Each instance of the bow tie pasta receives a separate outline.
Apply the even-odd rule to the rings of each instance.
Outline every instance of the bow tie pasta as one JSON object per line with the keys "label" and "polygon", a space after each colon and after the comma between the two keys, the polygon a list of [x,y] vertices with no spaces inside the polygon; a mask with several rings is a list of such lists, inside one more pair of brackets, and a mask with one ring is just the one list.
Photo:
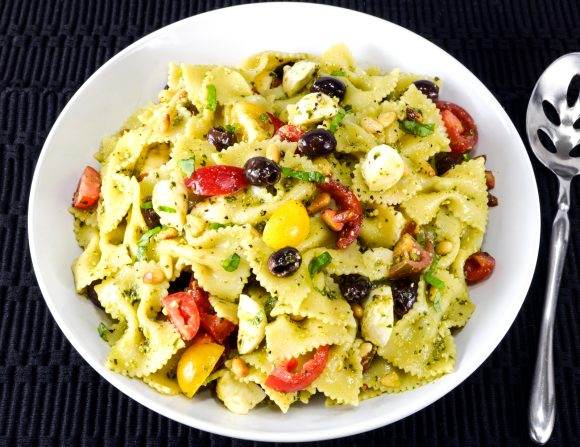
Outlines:
{"label": "bow tie pasta", "polygon": [[211,386],[227,409],[243,415],[256,406],[271,403],[285,413],[296,403],[307,404],[312,394],[323,394],[328,405],[358,405],[361,400],[420,387],[454,370],[456,354],[453,332],[466,324],[475,309],[467,286],[490,277],[496,261],[481,249],[490,207],[498,202],[489,192],[496,183],[482,156],[472,157],[478,129],[469,113],[456,104],[439,100],[440,78],[360,67],[344,45],[336,45],[321,55],[264,52],[250,57],[239,67],[170,63],[168,83],[156,100],[131,116],[116,134],[105,137],[96,155],[100,168],[85,167],[73,198],[74,234],[82,251],[72,266],[76,288],[104,311],[97,333],[111,348],[105,364],[116,373],[139,379],[162,394],[181,394],[188,398]]}

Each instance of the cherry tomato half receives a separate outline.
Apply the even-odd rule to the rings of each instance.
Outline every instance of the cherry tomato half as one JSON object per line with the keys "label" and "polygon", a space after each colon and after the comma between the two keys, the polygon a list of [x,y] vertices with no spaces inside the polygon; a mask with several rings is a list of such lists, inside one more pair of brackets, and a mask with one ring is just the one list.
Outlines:
{"label": "cherry tomato half", "polygon": [[274,127],[274,133],[276,134],[279,129],[285,125],[286,124],[275,115],[269,112],[267,112],[270,122]]}
{"label": "cherry tomato half", "polygon": [[464,153],[472,149],[476,144],[478,140],[478,136],[477,127],[474,120],[465,109],[451,102],[437,101],[436,104],[441,113],[442,119],[447,131],[450,141],[450,145],[452,152],[459,153]]}
{"label": "cherry tomato half", "polygon": [[187,292],[177,292],[167,296],[162,299],[162,303],[168,314],[170,319],[184,340],[188,341],[194,338],[198,331],[200,326],[200,315],[196,304],[193,295]]}
{"label": "cherry tomato half", "polygon": [[469,286],[480,282],[490,277],[494,270],[495,266],[495,260],[491,255],[486,252],[479,251],[468,257],[464,265],[464,272],[466,281]]}
{"label": "cherry tomato half", "polygon": [[101,179],[99,172],[90,166],[86,166],[80,178],[75,192],[73,196],[72,203],[73,207],[80,209],[87,209],[91,208],[97,204],[100,195]]}
{"label": "cherry tomato half", "polygon": [[275,368],[265,381],[266,386],[281,392],[292,392],[302,390],[309,386],[323,371],[327,363],[329,354],[329,346],[325,345],[319,347],[314,353],[311,359],[307,360],[299,371],[293,372],[298,365],[297,359],[291,359],[283,363],[279,366]]}
{"label": "cherry tomato half", "polygon": [[180,388],[187,397],[192,398],[214,369],[224,351],[224,347],[219,344],[203,341],[198,341],[184,351],[177,365],[177,381]]}
{"label": "cherry tomato half", "polygon": [[209,301],[209,294],[200,287],[194,278],[191,282],[187,291],[193,298],[199,312],[201,326],[212,339],[218,343],[222,344],[229,335],[233,332],[236,327],[236,325],[226,319],[221,318],[216,315]]}
{"label": "cherry tomato half", "polygon": [[334,180],[329,181],[318,184],[319,189],[330,194],[338,206],[340,212],[345,211],[351,211],[353,218],[344,224],[343,228],[340,230],[338,239],[336,244],[338,248],[343,249],[347,247],[356,240],[360,233],[362,225],[363,216],[362,207],[357,197],[349,188]]}
{"label": "cherry tomato half", "polygon": [[209,196],[226,195],[231,194],[243,189],[247,186],[247,181],[244,174],[244,170],[238,167],[222,165],[203,167],[196,170],[185,182],[186,186],[192,190],[196,195]]}

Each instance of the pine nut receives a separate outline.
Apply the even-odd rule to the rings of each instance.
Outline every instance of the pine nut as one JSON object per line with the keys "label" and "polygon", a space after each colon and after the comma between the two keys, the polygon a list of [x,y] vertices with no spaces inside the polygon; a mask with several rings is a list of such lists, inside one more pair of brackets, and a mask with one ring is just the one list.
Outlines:
{"label": "pine nut", "polygon": [[453,250],[453,243],[447,240],[445,240],[438,243],[435,249],[436,253],[441,256],[445,256]]}
{"label": "pine nut", "polygon": [[176,238],[179,234],[178,230],[172,227],[168,227],[170,228],[165,228],[159,232],[156,236],[155,240],[163,240]]}
{"label": "pine nut", "polygon": [[243,377],[247,376],[249,370],[248,366],[244,360],[239,357],[237,357],[232,360],[231,365],[231,369],[234,374],[235,375],[240,378]]}
{"label": "pine nut", "polygon": [[344,226],[344,223],[337,222],[335,219],[336,214],[337,214],[335,210],[329,209],[325,209],[321,214],[321,218],[326,225],[332,230],[337,232],[341,230]]}
{"label": "pine nut", "polygon": [[390,387],[395,387],[399,385],[399,378],[397,373],[393,371],[392,373],[387,374],[380,379],[380,381],[383,386]]}
{"label": "pine nut", "polygon": [[389,126],[395,121],[396,117],[396,113],[391,111],[392,112],[384,112],[379,115],[377,119],[380,124],[384,127],[388,127]]}
{"label": "pine nut", "polygon": [[366,117],[362,118],[360,123],[362,128],[366,130],[367,132],[372,133],[380,133],[383,129],[383,127],[380,122],[376,121],[376,120],[369,117]]}
{"label": "pine nut", "polygon": [[364,310],[361,305],[357,304],[353,304],[352,306],[351,304],[351,309],[355,318],[360,320],[363,316],[364,312]]}
{"label": "pine nut", "polygon": [[485,176],[486,186],[489,191],[495,187],[495,177],[492,171],[486,170],[485,172]]}
{"label": "pine nut", "polygon": [[313,215],[327,208],[330,204],[331,200],[331,195],[325,192],[322,192],[315,197],[307,208],[308,214]]}
{"label": "pine nut", "polygon": [[165,276],[162,270],[160,269],[154,269],[145,273],[143,277],[143,282],[146,284],[155,285],[159,284],[165,280]]}

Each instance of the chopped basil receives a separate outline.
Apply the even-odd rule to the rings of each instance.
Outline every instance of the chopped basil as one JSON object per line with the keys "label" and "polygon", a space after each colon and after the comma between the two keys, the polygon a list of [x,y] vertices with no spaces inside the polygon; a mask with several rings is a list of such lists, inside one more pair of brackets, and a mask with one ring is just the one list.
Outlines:
{"label": "chopped basil", "polygon": [[171,213],[176,213],[176,209],[175,208],[163,205],[160,205],[159,208],[159,210],[164,212]]}
{"label": "chopped basil", "polygon": [[443,289],[445,286],[445,282],[438,278],[434,273],[436,271],[437,265],[439,261],[439,257],[435,256],[428,270],[426,270],[423,276],[426,283],[437,289]]}
{"label": "chopped basil", "polygon": [[224,125],[224,128],[227,132],[235,134],[236,133],[238,129],[238,125],[236,124],[226,124],[228,125]]}
{"label": "chopped basil", "polygon": [[137,256],[139,260],[143,259],[145,256],[145,251],[149,243],[151,238],[158,234],[162,228],[160,225],[149,230],[141,236],[138,242],[138,249]]}
{"label": "chopped basil", "polygon": [[352,110],[352,106],[349,104],[345,104],[343,108],[346,113],[350,113]]}
{"label": "chopped basil", "polygon": [[230,257],[222,261],[222,265],[223,269],[229,272],[233,272],[234,271],[238,268],[240,261],[240,257],[237,253],[233,253]]}
{"label": "chopped basil", "polygon": [[467,152],[463,154],[463,157],[464,161],[468,161],[472,159],[471,153]]}
{"label": "chopped basil", "polygon": [[269,295],[264,305],[265,311],[267,315],[269,315],[276,304],[279,298],[275,295]]}
{"label": "chopped basil", "polygon": [[399,121],[401,129],[406,133],[422,137],[428,136],[434,132],[434,124],[432,123],[427,124],[405,119],[406,120]]}
{"label": "chopped basil", "polygon": [[211,84],[210,84],[208,85],[207,86],[207,106],[211,111],[215,111],[217,108],[217,91],[215,85]]}
{"label": "chopped basil", "polygon": [[441,311],[441,305],[440,300],[441,302],[441,296],[439,291],[437,291],[434,298],[433,302],[433,306],[436,311],[439,312]]}
{"label": "chopped basil", "polygon": [[338,129],[347,113],[344,109],[340,109],[337,113],[332,119],[328,129],[330,132],[335,133]]}
{"label": "chopped basil", "polygon": [[331,76],[346,76],[346,75],[345,71],[341,69],[338,69],[331,72]]}
{"label": "chopped basil", "polygon": [[311,260],[308,267],[309,274],[311,278],[325,267],[332,261],[332,257],[329,252],[325,251]]}
{"label": "chopped basil", "polygon": [[150,201],[145,202],[141,203],[140,207],[145,210],[148,209],[152,209],[153,207],[152,202]]}
{"label": "chopped basil", "polygon": [[221,228],[225,228],[225,227],[229,226],[229,225],[218,223],[210,223],[209,225],[209,229],[213,230],[217,230]]}
{"label": "chopped basil", "polygon": [[321,183],[325,181],[325,177],[322,173],[315,171],[303,171],[291,169],[283,166],[282,171],[283,176],[286,177],[296,178],[304,181]]}
{"label": "chopped basil", "polygon": [[259,119],[263,122],[265,123],[270,121],[270,119],[267,113],[264,112],[259,115]]}
{"label": "chopped basil", "polygon": [[189,177],[195,172],[195,157],[192,157],[192,158],[181,160],[180,159],[179,163],[180,168],[188,178]]}
{"label": "chopped basil", "polygon": [[107,342],[108,340],[108,335],[110,334],[111,330],[102,322],[98,325],[97,329],[98,333],[101,338],[102,339]]}

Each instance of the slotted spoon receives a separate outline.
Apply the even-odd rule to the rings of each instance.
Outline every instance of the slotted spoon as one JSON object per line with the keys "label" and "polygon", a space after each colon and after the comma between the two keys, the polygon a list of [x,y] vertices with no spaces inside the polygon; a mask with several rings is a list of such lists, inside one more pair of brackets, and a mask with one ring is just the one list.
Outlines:
{"label": "slotted spoon", "polygon": [[580,53],[570,53],[559,58],[547,68],[536,83],[528,105],[526,120],[527,134],[532,149],[536,157],[557,176],[559,183],[558,208],[552,228],[545,300],[536,364],[533,379],[529,411],[529,428],[531,439],[540,444],[547,442],[552,432],[555,419],[555,399],[553,357],[553,332],[556,304],[569,236],[570,225],[568,215],[570,204],[570,186],[572,178],[580,172],[580,102],[578,89],[580,85]]}

